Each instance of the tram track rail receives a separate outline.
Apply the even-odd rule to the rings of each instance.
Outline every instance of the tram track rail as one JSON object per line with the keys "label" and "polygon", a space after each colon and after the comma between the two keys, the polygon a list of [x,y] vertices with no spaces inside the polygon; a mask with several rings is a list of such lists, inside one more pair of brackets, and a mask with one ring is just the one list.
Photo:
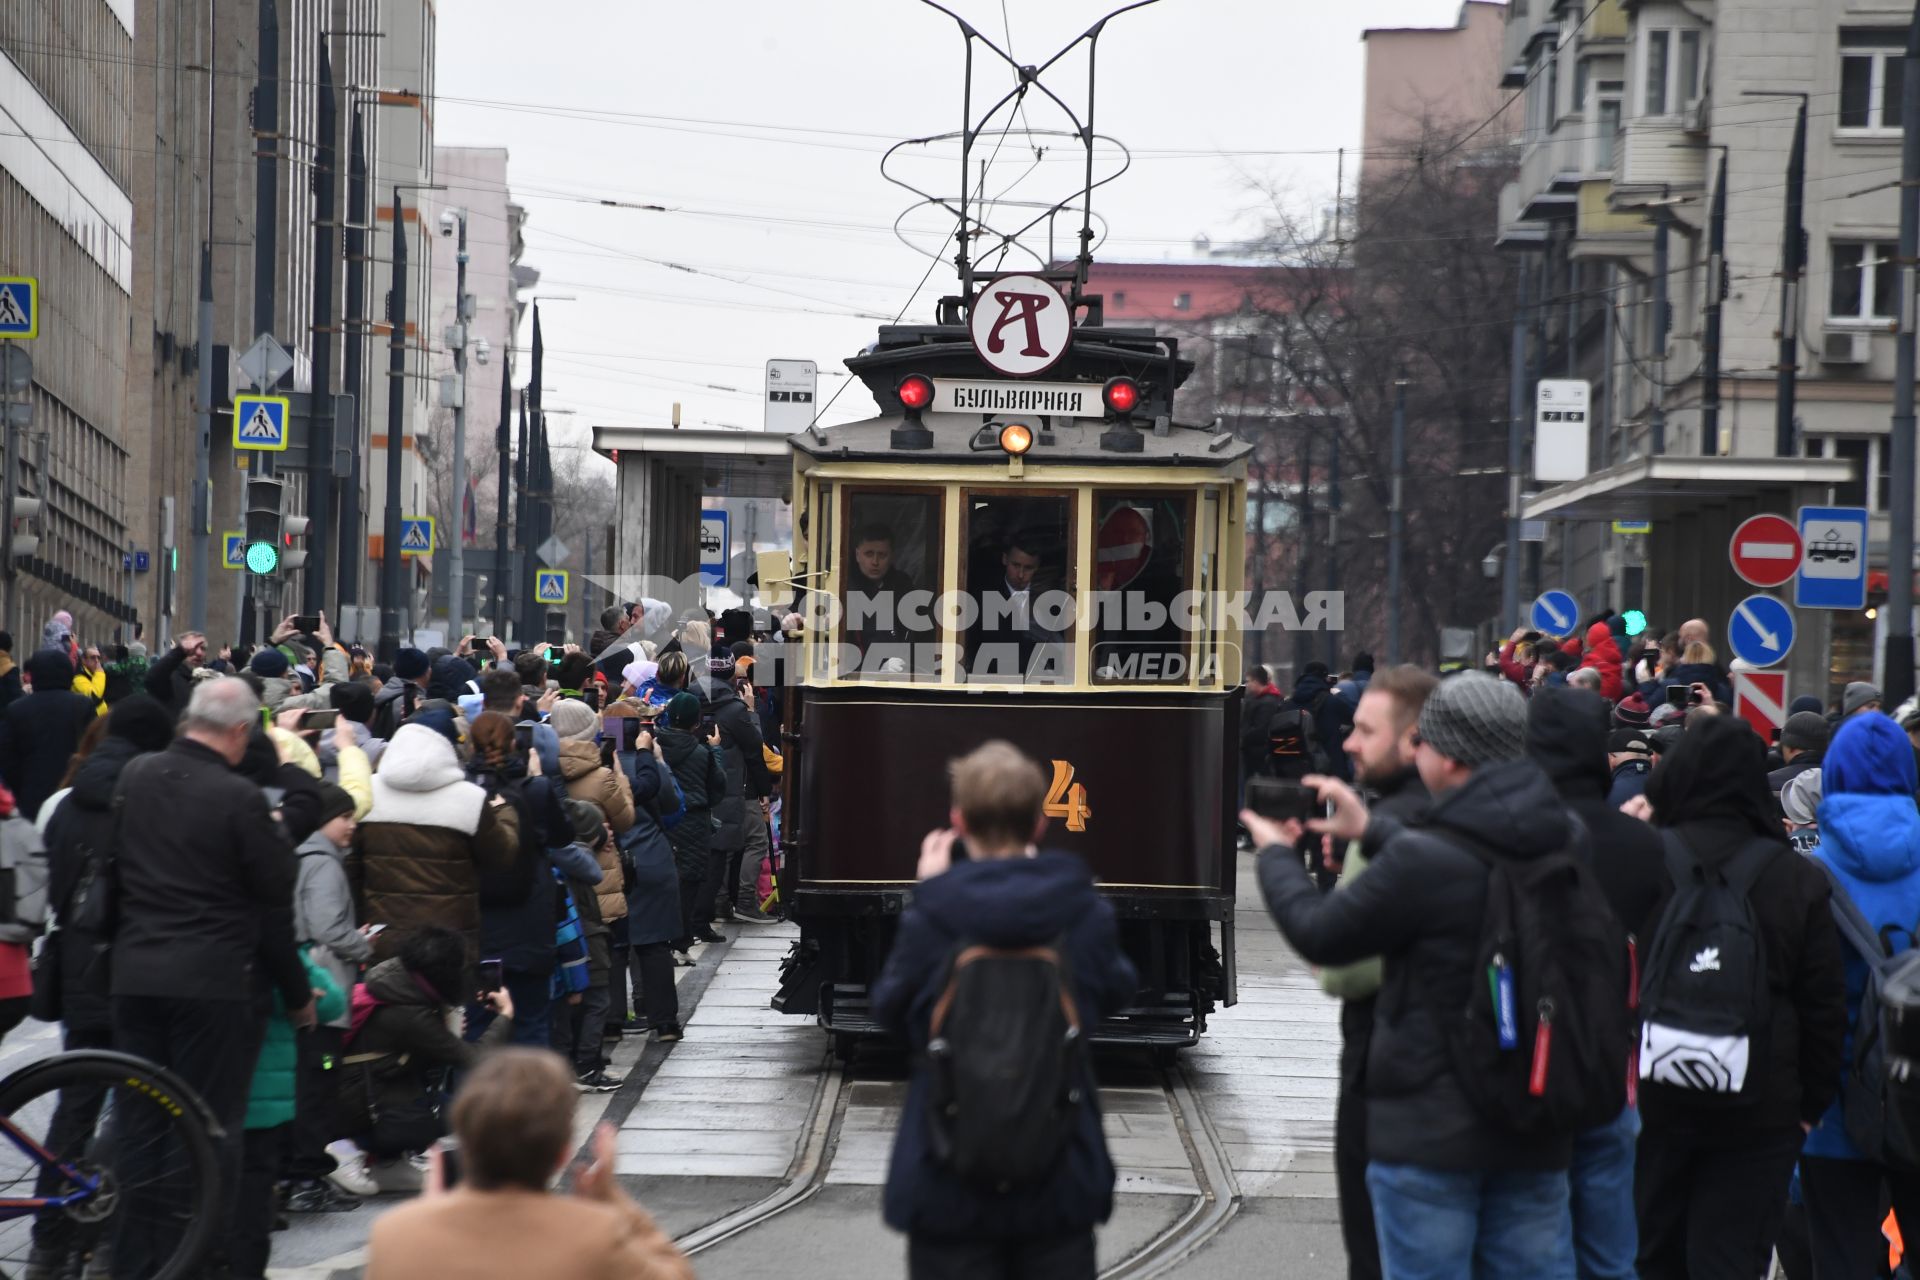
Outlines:
{"label": "tram track rail", "polygon": [[[1240,1208],[1241,1195],[1227,1151],[1185,1070],[1177,1065],[1160,1068],[1160,1082],[1199,1191],[1190,1203],[1172,1222],[1099,1272],[1100,1280],[1144,1280],[1164,1276],[1190,1260],[1226,1226]],[[679,1236],[675,1243],[689,1258],[740,1237],[775,1218],[800,1208],[826,1185],[851,1098],[851,1070],[826,1055],[795,1158],[783,1183],[763,1197]]]}

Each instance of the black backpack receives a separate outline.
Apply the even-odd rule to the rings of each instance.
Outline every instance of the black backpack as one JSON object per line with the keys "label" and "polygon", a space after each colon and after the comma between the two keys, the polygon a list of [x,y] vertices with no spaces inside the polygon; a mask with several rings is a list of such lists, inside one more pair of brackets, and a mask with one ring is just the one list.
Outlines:
{"label": "black backpack", "polygon": [[927,1053],[930,1071],[929,1129],[934,1156],[964,1180],[986,1188],[1002,1191],[1038,1182],[1054,1168],[1066,1148],[1083,1099],[1085,1042],[1071,990],[1062,940],[1047,946],[1014,949],[962,944],[951,958],[947,983],[932,1012]]}
{"label": "black backpack", "polygon": [[1852,1033],[1852,1052],[1845,1065],[1840,1099],[1846,1135],[1868,1159],[1887,1167],[1909,1171],[1920,1169],[1920,1069],[1909,1054],[1920,1035],[1920,948],[1913,946],[1911,929],[1908,948],[1895,953],[1890,936],[1896,929],[1874,930],[1827,862],[1814,859],[1832,883],[1830,907],[1844,941],[1867,963],[1869,975]]}
{"label": "black backpack", "polygon": [[1296,780],[1311,774],[1327,774],[1332,771],[1327,755],[1318,737],[1318,727],[1309,709],[1285,704],[1273,715],[1268,728],[1268,769],[1272,776]]}
{"label": "black backpack", "polygon": [[424,695],[417,685],[409,683],[393,698],[386,701],[378,706],[369,729],[373,737],[389,741],[397,731],[398,727],[411,717]]}
{"label": "black backpack", "polygon": [[1705,1101],[1739,1102],[1751,1096],[1746,1087],[1750,1064],[1764,1068],[1770,1003],[1764,942],[1750,900],[1751,891],[1773,858],[1789,852],[1781,842],[1757,837],[1715,867],[1704,864],[1675,832],[1663,831],[1668,869],[1675,889],[1658,922],[1639,983],[1642,1024],[1639,1072],[1641,1079],[1692,1091]]}
{"label": "black backpack", "polygon": [[1448,831],[1442,837],[1470,852],[1488,868],[1487,894],[1465,1016],[1448,1022],[1448,1048],[1462,1090],[1482,1121],[1521,1135],[1578,1133],[1613,1120],[1627,1104],[1635,1004],[1631,974],[1630,940],[1613,914],[1588,859],[1570,848],[1532,859],[1513,859]]}

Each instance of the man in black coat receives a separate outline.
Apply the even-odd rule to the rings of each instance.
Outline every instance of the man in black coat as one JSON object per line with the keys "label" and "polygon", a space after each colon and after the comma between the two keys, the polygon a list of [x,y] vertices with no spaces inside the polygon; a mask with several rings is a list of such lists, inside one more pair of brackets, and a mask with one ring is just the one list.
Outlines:
{"label": "man in black coat", "polygon": [[75,670],[65,653],[56,649],[43,649],[30,657],[26,665],[33,690],[7,707],[0,719],[0,775],[13,793],[20,811],[32,820],[43,802],[58,788],[72,754],[96,713],[91,700],[71,690]]}
{"label": "man in black coat", "polygon": [[13,639],[10,632],[0,631],[0,709],[4,709],[23,695],[22,674],[13,657]]}
{"label": "man in black coat", "polygon": [[1246,671],[1241,713],[1240,749],[1242,786],[1247,778],[1269,773],[1269,736],[1273,718],[1285,705],[1285,697],[1273,683],[1268,668],[1256,664]]}
{"label": "man in black coat", "polygon": [[1344,740],[1352,724],[1353,706],[1334,694],[1328,667],[1322,662],[1310,662],[1303,668],[1288,702],[1308,714],[1313,721],[1317,739],[1334,773],[1342,779],[1350,778],[1348,761],[1344,749]]}
{"label": "man in black coat", "polygon": [[[1382,965],[1376,956],[1354,965],[1326,967],[1320,974],[1322,989],[1342,1000],[1340,1086],[1336,1110],[1335,1165],[1349,1280],[1379,1280],[1382,1270],[1371,1201],[1366,1184],[1367,1152],[1365,1066],[1370,1046]],[[1369,676],[1358,692],[1353,730],[1344,743],[1358,784],[1364,788],[1371,813],[1403,823],[1412,821],[1431,800],[1415,766],[1418,717],[1439,681],[1429,672],[1403,664]],[[1340,868],[1340,884],[1347,885],[1364,872],[1369,859],[1380,848],[1366,849],[1364,840],[1345,846],[1324,837]],[[1390,823],[1374,824],[1384,831]]]}
{"label": "man in black coat", "polygon": [[[1591,837],[1598,883],[1614,913],[1636,944],[1652,930],[1654,907],[1671,888],[1660,838],[1646,823],[1620,812],[1607,799],[1612,780],[1608,767],[1609,705],[1592,691],[1568,688],[1543,688],[1529,703],[1527,735],[1528,754],[1548,773],[1562,801],[1586,827]],[[1613,1121],[1576,1136],[1569,1178],[1576,1254],[1583,1276],[1632,1276],[1638,1240],[1634,1194],[1635,1152],[1641,1123],[1637,1108],[1628,1104]]]}
{"label": "man in black coat", "polygon": [[1336,779],[1316,783],[1334,813],[1313,829],[1381,845],[1364,875],[1323,896],[1291,849],[1302,825],[1241,814],[1262,848],[1258,870],[1262,892],[1283,936],[1313,965],[1349,964],[1379,954],[1385,962],[1366,1068],[1368,1183],[1386,1273],[1474,1275],[1485,1280],[1516,1280],[1571,1271],[1570,1247],[1564,1236],[1571,1135],[1522,1136],[1481,1116],[1457,1075],[1448,1029],[1486,978],[1477,956],[1490,872],[1477,847],[1518,862],[1589,847],[1586,836],[1537,764],[1524,759],[1526,701],[1512,683],[1473,671],[1444,680],[1428,699],[1418,720],[1415,766],[1434,800],[1410,825],[1369,813],[1356,792]]}
{"label": "man in black coat", "polygon": [[[220,1147],[225,1192],[237,1190],[240,1148],[251,1077],[276,992],[296,1029],[315,1025],[312,989],[294,943],[292,896],[298,870],[294,848],[274,818],[262,789],[236,772],[259,720],[259,701],[244,680],[228,677],[203,682],[193,691],[179,736],[167,750],[128,763],[114,797],[117,815],[113,880],[117,902],[111,985],[116,1048],[175,1070],[211,1108],[227,1135]],[[162,1215],[127,1208],[115,1249],[115,1275],[145,1276],[171,1246]],[[141,1133],[128,1143],[129,1165],[159,1150]],[[122,1170],[128,1189],[146,1186],[150,1170]],[[225,1239],[234,1197],[227,1193],[215,1239]]]}
{"label": "man in black coat", "polygon": [[148,668],[145,683],[146,692],[177,716],[187,707],[194,683],[193,671],[206,662],[207,642],[204,634],[188,631],[177,636],[173,647]]}
{"label": "man in black coat", "polygon": [[[1120,949],[1114,910],[1098,895],[1086,864],[1071,855],[1035,849],[1044,827],[1046,780],[1039,767],[1006,742],[989,742],[953,765],[953,829],[931,832],[922,844],[918,887],[870,998],[873,1017],[913,1047],[915,1064],[893,1151],[883,1201],[886,1223],[909,1236],[908,1272],[912,1280],[997,1280],[1001,1277],[1045,1276],[1052,1280],[1092,1280],[1095,1274],[1094,1226],[1110,1216],[1115,1174],[1103,1135],[1095,1079],[1083,1056],[1077,1116],[1060,1157],[1037,1185],[995,1190],[962,1178],[937,1157],[928,1140],[929,1075],[925,1057],[933,1008],[946,989],[952,953],[961,940],[997,948],[1047,946],[1062,938],[1079,1025],[1088,1031],[1135,996],[1136,972]],[[957,837],[966,840],[967,858],[951,860]]]}
{"label": "man in black coat", "polygon": [[[1768,854],[1748,896],[1764,959],[1770,1007],[1745,1086],[1738,1094],[1698,1092],[1656,1079],[1642,1081],[1640,1100],[1644,1128],[1635,1157],[1640,1234],[1638,1274],[1644,1280],[1748,1280],[1763,1273],[1786,1205],[1789,1179],[1807,1132],[1819,1122],[1839,1087],[1847,1013],[1841,945],[1829,908],[1829,883],[1813,861],[1792,853],[1766,788],[1764,743],[1743,721],[1724,716],[1690,717],[1686,730],[1652,773],[1643,803],[1655,823],[1676,837],[1686,856],[1713,870],[1756,844]],[[1651,957],[1661,932],[1657,922],[1639,953]]]}

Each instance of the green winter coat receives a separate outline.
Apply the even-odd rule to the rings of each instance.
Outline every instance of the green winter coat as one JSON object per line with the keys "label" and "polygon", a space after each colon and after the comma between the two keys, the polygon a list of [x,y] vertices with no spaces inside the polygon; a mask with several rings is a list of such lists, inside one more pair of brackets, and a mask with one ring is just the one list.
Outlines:
{"label": "green winter coat", "polygon": [[[295,1030],[285,1015],[283,1001],[276,993],[274,1014],[269,1019],[251,1084],[245,1127],[250,1130],[273,1128],[294,1121],[298,1056]],[[335,979],[312,959],[304,947],[300,954],[313,989],[322,993],[316,1000],[316,1016],[322,1025],[345,1015],[348,1001]]]}

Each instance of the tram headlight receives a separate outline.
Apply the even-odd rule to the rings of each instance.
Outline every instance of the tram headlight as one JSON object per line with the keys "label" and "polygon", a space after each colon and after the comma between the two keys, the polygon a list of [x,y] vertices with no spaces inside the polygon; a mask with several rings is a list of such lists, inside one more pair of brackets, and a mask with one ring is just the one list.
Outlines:
{"label": "tram headlight", "polygon": [[1004,425],[999,432],[999,445],[1004,452],[1012,456],[1022,456],[1030,450],[1034,442],[1034,433],[1032,428],[1026,424],[1016,422]]}

